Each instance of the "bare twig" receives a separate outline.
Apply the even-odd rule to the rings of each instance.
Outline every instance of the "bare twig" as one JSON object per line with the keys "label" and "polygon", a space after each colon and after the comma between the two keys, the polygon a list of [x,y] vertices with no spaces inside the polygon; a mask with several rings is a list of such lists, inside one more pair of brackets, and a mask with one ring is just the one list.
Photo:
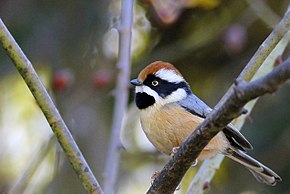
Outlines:
{"label": "bare twig", "polygon": [[42,145],[39,150],[38,153],[36,153],[34,157],[30,163],[27,167],[24,172],[18,179],[12,187],[9,192],[11,194],[23,193],[30,183],[31,180],[36,171],[37,171],[44,160],[44,159],[53,146],[55,146],[56,140],[57,139],[53,136],[49,138],[49,140]]}
{"label": "bare twig", "polygon": [[161,172],[158,178],[154,182],[148,193],[173,193],[186,171],[190,167],[201,151],[215,135],[227,125],[233,119],[240,115],[242,113],[243,107],[247,102],[267,93],[273,93],[284,83],[290,78],[290,57],[289,59],[277,67],[272,72],[261,78],[251,82],[237,81],[233,91],[229,96],[226,102],[217,110],[213,110],[203,122],[197,128],[190,137],[186,139],[174,157],[169,161]]}
{"label": "bare twig", "polygon": [[82,184],[87,191],[91,193],[98,194],[102,194],[103,192],[98,183],[91,170],[78,147],[73,138],[70,132],[58,111],[53,102],[39,78],[33,67],[31,63],[25,55],[12,36],[9,32],[2,20],[0,18],[0,41],[3,47],[4,48],[16,67],[23,78],[34,97],[37,103],[44,114],[54,133],[68,158],[74,170],[77,174]]}
{"label": "bare twig", "polygon": [[106,162],[106,166],[104,176],[104,189],[105,193],[112,194],[115,192],[115,186],[118,172],[120,157],[120,150],[121,146],[120,137],[120,133],[122,125],[123,116],[125,115],[128,101],[128,87],[130,75],[131,67],[131,40],[132,32],[133,14],[134,0],[122,0],[121,11],[121,24],[119,27],[119,61],[117,65],[119,72],[117,82],[117,86],[115,92],[115,96],[114,115],[111,136],[107,158]]}
{"label": "bare twig", "polygon": [[281,21],[279,22],[271,33],[266,39],[260,46],[254,55],[248,63],[241,73],[238,78],[249,82],[254,75],[253,71],[254,72],[256,72],[262,64],[285,35],[289,30],[290,28],[290,12],[289,7],[288,9]]}
{"label": "bare twig", "polygon": [[[250,81],[254,75],[266,59],[277,45],[290,29],[290,12],[289,7],[286,13],[280,22],[274,29],[272,32],[260,46],[254,55],[243,70],[238,77],[238,79],[248,81]],[[215,108],[219,108],[225,101],[230,93],[233,87],[231,87],[222,98],[215,107]]]}
{"label": "bare twig", "polygon": [[[187,194],[201,194],[205,192],[204,185],[206,184],[210,184],[211,181],[223,160],[225,156],[221,155],[217,155],[216,157],[206,160],[203,163],[196,174],[189,188],[188,189]],[[267,58],[251,80],[255,80],[263,76],[264,76],[271,71],[274,67],[275,62],[278,57],[281,56],[285,49],[288,44],[290,37],[290,31],[288,31],[288,32],[279,43]],[[257,101],[257,99],[251,101],[245,105],[245,109],[248,111],[247,114],[244,114],[239,117],[232,122],[233,126],[234,125],[238,131],[239,130],[241,129],[244,123]]]}
{"label": "bare twig", "polygon": [[[282,54],[283,51],[287,45],[289,41],[289,31],[287,31],[287,26],[289,26],[289,16],[286,15],[280,23],[269,36],[264,42],[257,52],[255,54],[253,58],[257,60],[252,60],[247,64],[247,65],[244,71],[239,75],[239,79],[252,80],[258,78],[262,76],[266,73],[272,70],[272,62],[267,61],[268,59],[273,61],[277,56]],[[224,158],[224,155],[219,155],[211,159],[204,161],[193,180],[187,192],[187,194],[193,193],[196,194],[204,193],[203,185],[206,183],[210,183],[217,169],[218,169]],[[268,66],[264,70],[263,74],[256,72],[258,68],[262,65],[262,60],[258,60],[256,58],[267,56],[260,53],[274,52],[272,49],[278,47],[277,41],[285,45],[278,46],[281,47],[277,49],[276,53],[271,53],[264,62]],[[246,115],[242,115],[233,122],[233,123],[239,131],[243,125]],[[232,89],[232,86],[216,106],[219,107],[225,100],[229,95]],[[249,103],[245,107],[248,111],[247,116],[255,104],[257,100],[254,100]],[[280,35],[281,35],[287,32],[287,34],[284,35],[283,39],[280,40]],[[262,46],[267,44],[269,47]]]}
{"label": "bare twig", "polygon": [[271,27],[273,27],[280,21],[280,17],[269,7],[265,1],[261,0],[257,0],[253,1],[249,0],[246,0],[246,1],[250,6],[254,13],[266,24]]}
{"label": "bare twig", "polygon": [[[179,183],[187,170],[203,148],[205,147],[212,137],[216,134],[233,119],[241,114],[242,108],[248,101],[255,98],[265,93],[265,91],[257,91],[256,95],[254,98],[253,93],[248,93],[243,91],[241,95],[236,96],[238,89],[234,90],[230,89],[216,107],[219,107],[211,113],[197,129],[181,146],[174,158],[169,161],[161,172],[160,176],[156,179],[150,188],[147,193],[173,193]],[[260,66],[282,38],[289,30],[290,20],[290,12],[288,10],[284,17],[271,34],[260,47],[248,64],[239,77],[239,80],[244,80],[248,81],[255,75],[250,72],[256,72]],[[283,66],[289,67],[289,61]],[[269,75],[273,75],[272,71]],[[242,95],[245,99],[241,98]],[[241,85],[247,85],[246,83]],[[245,88],[250,89],[249,88],[242,86]]]}

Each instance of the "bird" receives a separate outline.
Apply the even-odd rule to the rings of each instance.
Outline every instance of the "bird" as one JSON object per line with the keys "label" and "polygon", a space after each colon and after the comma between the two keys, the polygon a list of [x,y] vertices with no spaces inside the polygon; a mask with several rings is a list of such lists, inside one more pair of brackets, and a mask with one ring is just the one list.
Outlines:
{"label": "bird", "polygon": [[[141,70],[137,78],[130,81],[135,88],[135,102],[140,114],[140,122],[143,130],[149,141],[161,152],[167,155],[172,155],[181,144],[196,128],[207,116],[212,110],[210,107],[193,93],[189,85],[177,68],[167,62],[157,61],[150,64]],[[212,157],[218,154],[222,154],[246,167],[254,176],[259,182],[274,186],[278,182],[283,180],[274,171],[250,156],[246,152],[254,148],[245,137],[230,123],[211,140],[201,152],[197,159],[199,161]]]}

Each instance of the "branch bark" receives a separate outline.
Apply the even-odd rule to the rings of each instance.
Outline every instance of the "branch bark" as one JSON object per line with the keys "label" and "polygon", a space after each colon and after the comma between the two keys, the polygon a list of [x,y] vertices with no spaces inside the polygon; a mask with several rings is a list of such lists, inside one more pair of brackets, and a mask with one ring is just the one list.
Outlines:
{"label": "branch bark", "polygon": [[38,105],[42,111],[46,118],[59,142],[68,158],[74,170],[78,176],[82,184],[86,191],[90,193],[98,194],[102,194],[103,192],[82,154],[74,140],[70,132],[58,111],[43,85],[29,60],[25,55],[10,33],[0,18],[0,42],[26,83],[28,87],[33,95]]}
{"label": "branch bark", "polygon": [[117,86],[115,92],[114,115],[108,154],[107,157],[105,170],[104,177],[104,191],[111,194],[115,193],[115,188],[118,172],[120,160],[120,148],[122,147],[120,139],[120,133],[122,125],[123,117],[125,115],[128,102],[128,87],[130,75],[131,67],[131,44],[132,30],[133,16],[134,0],[122,0],[121,11],[121,24],[119,27],[119,60],[117,66],[119,70],[117,81]]}
{"label": "branch bark", "polygon": [[[174,158],[169,161],[161,172],[159,177],[154,182],[147,193],[173,193],[176,187],[177,187],[185,173],[199,154],[201,150],[205,147],[210,140],[215,135],[233,119],[240,115],[243,107],[247,102],[263,94],[261,91],[257,91],[258,96],[254,97],[246,92],[246,95],[241,95],[235,96],[239,92],[238,86],[232,86],[221,100],[216,107],[216,111],[215,109],[185,142],[181,146]],[[283,37],[289,30],[290,22],[290,12],[289,8],[281,21],[270,35],[259,48],[239,77],[238,80],[242,80],[249,81],[257,70]],[[243,83],[241,87],[248,84]],[[244,97],[253,97],[249,99]],[[269,75],[272,75],[272,71]],[[241,96],[244,98],[238,98]],[[287,63],[289,63],[288,59]]]}
{"label": "branch bark", "polygon": [[[290,9],[288,6],[288,9],[284,16],[280,22],[274,29],[272,32],[260,46],[254,55],[243,70],[238,77],[238,79],[244,80],[246,81],[250,81],[254,75],[272,51],[286,34],[289,31],[290,27]],[[228,96],[231,92],[232,86],[226,93],[218,103],[215,108],[219,108],[225,101],[228,97]]]}
{"label": "branch bark", "polygon": [[252,100],[267,93],[274,93],[284,83],[290,78],[290,58],[265,76],[252,82],[238,81],[236,83],[233,90],[224,104],[218,109],[212,111],[209,115],[197,128],[190,137],[185,140],[176,154],[166,165],[147,193],[173,193],[187,170],[198,156],[201,151],[216,134],[235,118],[239,116],[242,113],[244,105],[251,100]]}
{"label": "branch bark", "polygon": [[[201,194],[205,192],[204,186],[205,184],[209,184],[214,176],[215,173],[218,169],[224,158],[224,156],[222,155],[217,155],[217,156],[204,161],[200,167],[187,191],[187,194]],[[290,31],[288,31],[288,32],[281,40],[275,48],[267,58],[257,72],[254,73],[254,77],[252,77],[251,81],[258,79],[272,71],[275,65],[277,58],[281,56],[286,48],[290,39]],[[231,123],[235,126],[237,130],[241,129],[244,123],[254,106],[257,101],[257,99],[251,101],[245,105],[245,109],[248,111],[247,114],[244,114],[239,117],[232,122]]]}

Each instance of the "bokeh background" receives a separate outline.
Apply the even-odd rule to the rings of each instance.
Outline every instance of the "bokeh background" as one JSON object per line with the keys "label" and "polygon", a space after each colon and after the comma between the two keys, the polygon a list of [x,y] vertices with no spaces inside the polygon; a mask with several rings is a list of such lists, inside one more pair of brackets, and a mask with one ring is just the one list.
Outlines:
{"label": "bokeh background", "polygon": [[[49,1],[37,0],[0,0],[0,16],[35,67],[55,102],[98,180],[102,183],[103,176],[112,120],[114,97],[114,90],[117,72],[116,64],[118,49],[118,33],[116,29],[119,24],[120,0],[74,1],[53,0]],[[231,0],[185,0],[181,1],[167,0],[135,0],[132,51],[132,78],[136,77],[139,71],[151,62],[158,60],[168,61],[175,64],[190,84],[193,91],[211,106],[216,104],[249,60],[258,47],[279,21],[288,7],[289,0]],[[0,193],[4,194],[10,191],[17,193],[85,193],[78,179],[55,139],[44,117],[26,86],[3,49],[0,50]],[[273,194],[290,193],[290,85],[288,84],[273,95],[266,95],[260,99],[242,130],[255,148],[250,154],[277,172],[284,181],[272,187],[258,183],[247,170],[226,158],[212,182],[208,193]],[[122,141],[125,148],[121,154],[121,163],[116,193],[144,193],[150,187],[150,177],[156,170],[160,170],[169,158],[158,153],[145,138],[138,122],[138,115],[133,100],[133,89],[130,89],[130,101],[126,118],[126,124],[122,132]],[[198,167],[190,170],[179,193],[183,193]],[[282,57],[289,57],[289,48]]]}

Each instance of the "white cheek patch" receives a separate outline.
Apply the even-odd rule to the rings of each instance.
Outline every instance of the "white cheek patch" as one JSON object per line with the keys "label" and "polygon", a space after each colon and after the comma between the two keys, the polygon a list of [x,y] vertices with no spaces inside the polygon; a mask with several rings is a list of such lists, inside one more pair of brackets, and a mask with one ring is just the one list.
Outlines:
{"label": "white cheek patch", "polygon": [[152,90],[150,87],[146,86],[142,85],[144,86],[136,86],[135,92],[138,93],[144,93],[142,92],[146,93],[151,96],[154,97],[155,101],[156,101],[161,98],[156,91]]}
{"label": "white cheek patch", "polygon": [[136,86],[136,93],[146,93],[151,96],[154,97],[155,101],[156,101],[155,105],[162,106],[166,104],[176,102],[181,100],[185,98],[186,98],[187,94],[185,90],[181,88],[173,92],[168,96],[164,99],[158,95],[158,93],[150,88],[151,87],[145,86]]}
{"label": "white cheek patch", "polygon": [[179,88],[179,89],[173,92],[168,96],[164,99],[164,104],[175,102],[179,101],[187,97],[187,94],[185,90],[181,88]]}
{"label": "white cheek patch", "polygon": [[172,83],[179,83],[183,81],[184,81],[183,77],[177,74],[176,73],[174,70],[162,69],[158,71],[157,72],[155,75],[162,79]]}

